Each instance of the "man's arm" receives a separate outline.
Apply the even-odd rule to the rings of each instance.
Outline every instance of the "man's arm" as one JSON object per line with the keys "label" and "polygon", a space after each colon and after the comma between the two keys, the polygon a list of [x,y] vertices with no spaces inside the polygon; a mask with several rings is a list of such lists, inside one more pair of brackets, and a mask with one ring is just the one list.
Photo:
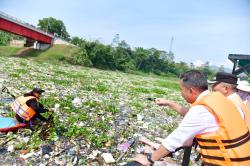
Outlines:
{"label": "man's arm", "polygon": [[[167,138],[163,140],[161,145],[152,155],[151,159],[154,161],[158,160],[163,157],[167,155],[171,152],[174,152],[177,148],[185,146],[189,146],[192,145],[192,141],[195,136],[195,135],[200,134],[206,132],[213,132],[217,130],[218,129],[218,125],[216,122],[215,118],[205,107],[201,106],[194,106],[194,107],[190,109],[182,121],[178,128],[173,131]],[[139,154],[137,155],[136,156],[135,161],[136,161],[144,165],[149,165],[150,163],[145,155]]]}
{"label": "man's arm", "polygon": [[[152,155],[151,158],[152,161],[156,161],[162,158],[163,157],[164,157],[170,153],[170,151],[168,151],[165,147],[161,145]],[[137,154],[135,158],[133,159],[136,161],[142,164],[143,165],[150,165],[153,164],[148,161],[150,160],[148,160],[146,155],[141,154]]]}
{"label": "man's arm", "polygon": [[139,141],[152,147],[155,149],[158,149],[160,146],[160,144],[156,143],[151,141],[145,137],[141,137],[140,136]]}
{"label": "man's arm", "polygon": [[48,111],[47,109],[44,109],[43,105],[40,103],[35,99],[30,99],[32,100],[27,101],[27,105],[29,106],[36,111],[36,113],[40,114],[38,113],[44,113]]}
{"label": "man's arm", "polygon": [[47,121],[47,119],[40,114],[36,114],[36,116],[35,117],[42,121]]}
{"label": "man's arm", "polygon": [[167,156],[167,155],[171,152],[162,145],[160,145],[160,147],[152,154],[152,158],[150,158],[154,161],[156,161],[162,158],[163,157]]}
{"label": "man's arm", "polygon": [[189,109],[184,107],[179,104],[169,100],[157,98],[156,100],[155,98],[155,103],[159,105],[160,106],[167,106],[175,110],[181,115],[183,116],[187,113]]}

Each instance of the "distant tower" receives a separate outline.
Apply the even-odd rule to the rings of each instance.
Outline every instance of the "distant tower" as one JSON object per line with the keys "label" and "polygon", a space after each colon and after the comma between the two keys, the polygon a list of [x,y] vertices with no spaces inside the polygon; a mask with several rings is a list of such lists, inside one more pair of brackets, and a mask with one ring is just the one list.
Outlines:
{"label": "distant tower", "polygon": [[174,39],[173,35],[171,38],[169,50],[169,54],[172,54],[172,48]]}
{"label": "distant tower", "polygon": [[113,39],[111,45],[111,47],[117,47],[120,41],[119,34],[116,34]]}
{"label": "distant tower", "polygon": [[172,52],[172,48],[174,39],[173,35],[171,38],[169,50],[168,54],[168,58],[173,60],[174,58],[174,53]]}

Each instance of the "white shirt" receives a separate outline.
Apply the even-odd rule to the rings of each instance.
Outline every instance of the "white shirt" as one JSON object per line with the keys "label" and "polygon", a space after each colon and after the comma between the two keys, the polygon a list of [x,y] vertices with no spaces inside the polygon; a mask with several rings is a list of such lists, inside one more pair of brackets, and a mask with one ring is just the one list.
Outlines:
{"label": "white shirt", "polygon": [[[237,106],[236,104],[237,110],[238,110],[240,114],[243,119],[245,118],[244,114],[240,106],[240,104],[239,102]],[[230,95],[227,97],[231,102],[233,99],[233,98],[238,97],[240,98],[240,95],[239,97],[237,93],[234,93]]]}
{"label": "white shirt", "polygon": [[[189,146],[192,144],[194,137],[198,134],[202,134],[208,132],[215,132],[219,127],[214,116],[203,106],[201,105],[198,105],[191,107],[184,117],[178,128],[172,132],[169,136],[162,141],[162,145],[167,149],[172,152],[173,152],[178,148],[184,146]],[[206,95],[210,93],[208,90],[201,93],[196,100],[200,99],[201,97]]]}

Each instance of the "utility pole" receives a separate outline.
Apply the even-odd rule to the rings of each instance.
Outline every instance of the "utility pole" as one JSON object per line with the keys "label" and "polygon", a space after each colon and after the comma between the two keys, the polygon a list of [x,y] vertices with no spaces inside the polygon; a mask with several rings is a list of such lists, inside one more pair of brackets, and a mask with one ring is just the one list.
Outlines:
{"label": "utility pole", "polygon": [[117,33],[113,39],[112,44],[111,42],[111,47],[117,47],[120,41],[119,33],[118,35]]}
{"label": "utility pole", "polygon": [[48,18],[47,26],[46,33],[48,33],[49,25],[50,27],[49,23],[49,19]]}
{"label": "utility pole", "polygon": [[169,50],[169,54],[173,53],[172,52],[172,48],[174,39],[173,35],[171,38]]}

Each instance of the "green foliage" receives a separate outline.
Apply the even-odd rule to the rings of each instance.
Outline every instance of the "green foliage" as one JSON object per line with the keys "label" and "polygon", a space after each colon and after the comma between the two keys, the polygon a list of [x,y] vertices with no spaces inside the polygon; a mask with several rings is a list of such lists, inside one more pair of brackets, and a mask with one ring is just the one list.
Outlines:
{"label": "green foliage", "polygon": [[58,102],[57,98],[56,100],[55,97],[54,98],[52,94],[51,96],[49,96],[45,98],[41,98],[40,101],[43,105],[45,105],[50,108],[53,108],[54,107],[54,103]]}
{"label": "green foliage", "polygon": [[118,47],[114,48],[113,51],[115,58],[115,65],[118,70],[125,71],[134,70],[135,68],[135,64],[133,58],[132,59],[133,53],[129,45],[124,41],[124,40],[119,43],[118,42]]}
{"label": "green foliage", "polygon": [[204,75],[205,73],[207,77],[211,79],[214,75],[215,75],[216,71],[211,70],[209,66],[209,62],[206,62],[206,63],[202,65],[202,66],[198,68],[199,70],[203,71]]}
{"label": "green foliage", "polygon": [[[165,51],[154,49],[156,48],[146,49],[140,47],[133,49],[123,40],[120,42],[118,42],[116,47],[112,47],[109,45],[105,45],[97,41],[87,41],[78,37],[74,37],[71,39],[71,43],[79,47],[59,45],[52,46],[52,47],[45,51],[37,50],[32,50],[21,57],[28,57],[33,58],[40,61],[48,61],[52,62],[65,61],[75,65],[80,65],[84,66],[100,68],[100,69],[117,70],[138,74],[139,72],[154,73],[160,75],[167,75],[178,76],[182,73],[186,71],[192,69],[184,62],[174,63],[174,56],[172,53],[170,54]],[[215,73],[210,69],[208,61],[205,65],[196,69],[202,70],[209,78]],[[0,48],[0,56],[1,54],[1,46]],[[43,21],[43,23],[47,21]]]}
{"label": "green foliage", "polygon": [[10,110],[10,111],[7,112],[6,117],[14,117],[16,113],[15,112]]}
{"label": "green foliage", "polygon": [[109,112],[113,113],[114,114],[119,112],[119,111],[116,106],[112,104],[108,104],[106,107],[106,111]]}
{"label": "green foliage", "polygon": [[21,74],[15,73],[11,73],[11,75],[9,76],[16,78],[22,77],[19,75]]}
{"label": "green foliage", "polygon": [[15,150],[21,150],[28,145],[25,144],[27,143],[21,142],[18,143],[14,145]]}
{"label": "green foliage", "polygon": [[[69,141],[73,139],[84,139],[83,143],[87,142],[91,147],[102,147],[107,146],[107,142],[114,144],[109,148],[112,149],[120,142],[116,141],[116,137],[124,139],[130,137],[137,132],[137,125],[129,125],[136,124],[136,117],[138,113],[142,114],[147,119],[148,115],[153,118],[162,115],[176,116],[175,112],[171,110],[158,107],[154,103],[145,100],[146,97],[169,97],[178,101],[181,100],[180,94],[175,92],[178,88],[178,79],[170,76],[157,76],[153,74],[140,72],[140,75],[128,74],[116,71],[107,71],[64,64],[56,65],[48,63],[38,63],[34,60],[30,59],[11,57],[0,57],[3,70],[13,80],[13,84],[10,85],[10,89],[18,89],[26,92],[27,89],[32,89],[35,83],[39,82],[40,87],[46,90],[46,91],[39,101],[47,108],[54,108],[56,103],[61,106],[54,111],[42,115],[49,119],[52,112],[53,123],[47,128],[48,134],[45,140],[36,130],[29,143],[17,145],[21,147],[27,146],[28,149],[36,149],[45,141],[62,141],[62,139]],[[91,53],[91,48],[101,46],[98,44],[87,43],[86,46],[86,52]],[[23,77],[27,70],[31,74],[32,78],[28,79],[16,79],[15,75]],[[82,102],[80,106],[76,107],[72,102],[76,97],[80,98]],[[155,127],[159,128],[162,123],[158,124],[151,122],[148,124],[149,129]],[[123,42],[122,49],[129,51],[129,47]],[[171,130],[171,125],[164,129]],[[118,127],[118,131],[114,130],[114,126]],[[133,59],[129,52],[129,57]],[[100,50],[104,49],[102,45]],[[167,122],[163,124],[169,125]],[[115,48],[109,48],[112,50]],[[124,123],[124,125],[118,125]]]}
{"label": "green foliage", "polygon": [[181,75],[180,74],[185,72],[189,70],[190,70],[190,69],[187,63],[180,61],[182,62],[176,63],[175,68],[176,68],[175,72],[177,75]]}
{"label": "green foliage", "polygon": [[82,49],[78,51],[75,55],[68,58],[67,61],[73,64],[78,65],[88,66],[92,66],[92,63],[87,54],[85,49]]}
{"label": "green foliage", "polygon": [[65,40],[69,40],[69,38],[70,36],[66,30],[66,28],[63,22],[64,21],[58,20],[52,17],[47,17],[49,18],[44,18],[38,21],[38,27],[42,29],[47,32],[54,34],[59,37]]}
{"label": "green foliage", "polygon": [[72,37],[70,42],[75,45],[79,47],[85,46],[84,45],[86,41],[85,40],[78,37]]}
{"label": "green foliage", "polygon": [[[111,51],[113,51],[112,50],[110,46],[106,46],[97,42],[92,43],[94,44],[87,43],[87,45],[92,45],[92,50],[88,50],[90,59],[94,67],[102,69],[112,69],[110,70],[116,69],[115,66],[115,59]],[[86,49],[89,49],[89,46],[86,46]]]}
{"label": "green foliage", "polygon": [[154,93],[163,95],[167,93],[163,91],[165,90],[163,90],[158,88],[155,88],[151,90],[154,92]]}
{"label": "green foliage", "polygon": [[136,87],[132,89],[133,92],[142,93],[148,93],[146,94],[150,93],[149,89],[141,87]]}
{"label": "green foliage", "polygon": [[[73,56],[74,57],[79,50],[79,48],[73,46],[63,45],[54,45],[45,51],[43,50],[35,50],[31,49],[30,51],[24,53],[21,57],[24,58],[29,58],[42,62],[46,61],[52,63],[58,63],[65,60],[67,62],[69,61],[74,62],[71,60]],[[15,53],[21,49],[21,48],[8,47],[6,48],[0,46],[0,54],[1,56],[1,52],[11,55],[14,55]],[[10,51],[14,53],[10,54],[7,52]],[[1,51],[2,50],[4,51]]]}
{"label": "green foliage", "polygon": [[30,139],[28,143],[27,144],[30,150],[31,149],[36,149],[40,147],[40,146],[43,142],[39,136],[39,133],[37,132],[33,132],[33,134],[32,134]]}
{"label": "green foliage", "polygon": [[[157,50],[157,49],[152,48],[148,50],[148,55],[141,60],[140,65],[140,66],[136,67],[143,71],[148,72],[153,72],[157,74],[160,74],[161,72],[166,73],[172,72],[172,60],[165,58],[162,57],[162,54],[164,51]],[[174,65],[173,68],[174,70]]]}
{"label": "green foliage", "polygon": [[158,80],[157,82],[156,80],[156,82],[158,86],[163,87],[170,89],[179,90],[179,86],[178,82],[174,81],[173,82],[165,81]]}
{"label": "green foliage", "polygon": [[15,55],[18,51],[22,49],[22,48],[13,47],[9,46],[0,46],[0,56],[11,56]]}
{"label": "green foliage", "polygon": [[170,133],[175,129],[177,129],[175,128],[179,125],[178,124],[174,122],[166,125],[164,124],[159,127],[161,128],[165,131],[169,133]]}
{"label": "green foliage", "polygon": [[105,86],[106,85],[100,82],[98,84],[97,82],[96,88],[97,92],[103,93],[107,91],[109,89]]}
{"label": "green foliage", "polygon": [[10,34],[2,31],[0,31],[0,46],[4,46],[8,45],[11,39],[12,38]]}
{"label": "green foliage", "polygon": [[120,42],[118,42],[116,47],[112,47],[109,45],[105,45],[97,41],[89,42],[82,39],[78,37],[74,37],[71,39],[71,43],[79,47],[80,47],[81,51],[73,56],[69,61],[73,64],[75,64],[87,66],[91,66],[102,69],[117,70],[123,71],[127,72],[136,71],[150,72],[158,74],[167,73],[171,73],[176,74],[175,69],[175,65],[173,61],[174,57],[173,54],[169,54],[165,51],[159,50],[152,48],[151,49],[135,48],[134,50],[123,40]]}
{"label": "green foliage", "polygon": [[177,114],[178,113],[174,110],[172,109],[168,109],[165,111],[168,116],[176,116]]}

